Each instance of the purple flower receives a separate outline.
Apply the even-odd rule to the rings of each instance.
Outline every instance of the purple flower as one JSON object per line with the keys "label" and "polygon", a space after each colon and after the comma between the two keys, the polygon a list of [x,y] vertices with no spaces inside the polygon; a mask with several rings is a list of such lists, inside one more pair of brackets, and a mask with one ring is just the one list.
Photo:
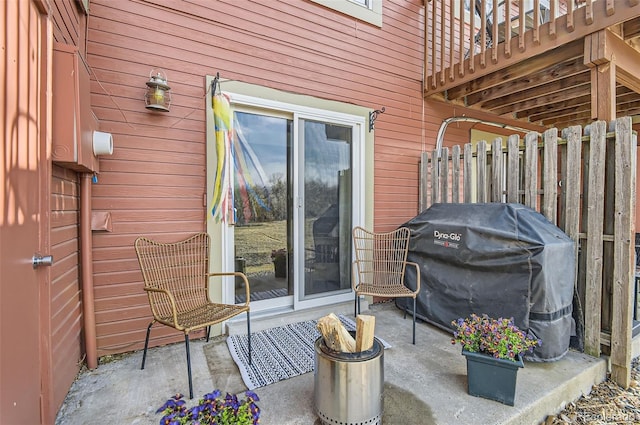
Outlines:
{"label": "purple flower", "polygon": [[239,400],[237,396],[227,393],[223,399],[220,390],[216,390],[203,396],[195,406],[187,409],[181,394],[172,397],[156,412],[165,414],[160,421],[160,425],[213,425],[233,423],[239,425],[255,425],[259,423],[260,409],[255,403],[259,398],[256,393],[249,391],[245,392],[246,399]]}
{"label": "purple flower", "polygon": [[521,353],[533,351],[535,347],[541,345],[541,341],[531,333],[522,331],[516,326],[513,318],[503,318],[493,319],[485,314],[480,315],[472,314],[467,318],[460,318],[451,322],[454,329],[452,344],[460,343],[464,350],[475,352],[483,352],[498,358],[516,360]]}

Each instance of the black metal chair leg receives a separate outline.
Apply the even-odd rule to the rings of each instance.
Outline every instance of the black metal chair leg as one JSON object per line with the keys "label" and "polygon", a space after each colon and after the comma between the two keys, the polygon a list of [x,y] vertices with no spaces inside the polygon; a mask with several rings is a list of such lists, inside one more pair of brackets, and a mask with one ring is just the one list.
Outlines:
{"label": "black metal chair leg", "polygon": [[209,342],[210,336],[210,326],[207,326],[206,329],[206,342]]}
{"label": "black metal chair leg", "polygon": [[355,312],[354,313],[354,317],[357,317],[358,313],[359,315],[361,310],[360,303],[360,298],[358,294],[356,292],[355,297],[355,304],[354,308]]}
{"label": "black metal chair leg", "polygon": [[189,336],[188,334],[185,334],[185,342],[187,361],[188,376],[189,386],[189,399],[193,399],[192,377],[191,370],[190,357]]}
{"label": "black metal chair leg", "polygon": [[145,342],[144,347],[141,369],[144,369],[146,358],[147,351],[150,332],[151,327],[154,323],[154,321],[152,321],[148,326],[146,334]]}
{"label": "black metal chair leg", "polygon": [[248,345],[248,349],[249,365],[253,364],[252,363],[252,359],[251,340],[250,321],[250,313],[251,312],[247,311],[247,327]]}
{"label": "black metal chair leg", "polygon": [[413,345],[415,345],[415,341],[416,323],[416,299],[414,296],[413,301]]}

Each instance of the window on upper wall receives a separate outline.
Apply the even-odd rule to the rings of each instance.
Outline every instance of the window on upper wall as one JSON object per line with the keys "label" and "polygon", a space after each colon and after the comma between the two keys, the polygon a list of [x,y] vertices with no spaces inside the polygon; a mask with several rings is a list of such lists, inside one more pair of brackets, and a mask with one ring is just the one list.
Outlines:
{"label": "window on upper wall", "polygon": [[351,0],[349,0],[354,2],[370,9],[372,8],[372,3],[374,3],[370,0]]}
{"label": "window on upper wall", "polygon": [[311,1],[353,17],[379,27],[382,26],[382,0],[311,0]]}

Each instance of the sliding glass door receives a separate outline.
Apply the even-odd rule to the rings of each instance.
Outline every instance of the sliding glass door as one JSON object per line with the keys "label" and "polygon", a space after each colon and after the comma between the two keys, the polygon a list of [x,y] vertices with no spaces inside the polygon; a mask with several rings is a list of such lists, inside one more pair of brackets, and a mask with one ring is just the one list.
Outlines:
{"label": "sliding glass door", "polygon": [[[361,124],[324,116],[271,109],[234,105],[233,156],[235,182],[233,194],[234,224],[231,228],[234,245],[235,269],[247,274],[251,283],[252,310],[266,310],[287,307],[304,308],[337,301],[336,296],[346,299],[351,296],[351,232],[354,214],[354,190],[353,167],[354,147],[360,138]],[[236,284],[235,301],[244,300],[244,293],[240,285]]]}
{"label": "sliding glass door", "polygon": [[301,288],[301,299],[325,295],[329,292],[350,290],[351,239],[352,205],[351,150],[353,135],[353,127],[305,119],[299,119],[299,147],[302,166],[300,170],[300,197],[303,201],[300,213],[301,233],[305,244],[304,255],[304,284]]}

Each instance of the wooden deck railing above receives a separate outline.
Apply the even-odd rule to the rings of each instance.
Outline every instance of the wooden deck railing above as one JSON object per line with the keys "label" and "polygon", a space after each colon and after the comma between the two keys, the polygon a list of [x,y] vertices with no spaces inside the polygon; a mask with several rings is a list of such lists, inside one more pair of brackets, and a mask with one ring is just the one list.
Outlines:
{"label": "wooden deck railing above", "polygon": [[640,0],[432,0],[427,3],[425,25],[426,42],[425,65],[427,80],[425,96],[436,94],[501,69],[583,38],[587,35],[615,25],[640,15]]}

